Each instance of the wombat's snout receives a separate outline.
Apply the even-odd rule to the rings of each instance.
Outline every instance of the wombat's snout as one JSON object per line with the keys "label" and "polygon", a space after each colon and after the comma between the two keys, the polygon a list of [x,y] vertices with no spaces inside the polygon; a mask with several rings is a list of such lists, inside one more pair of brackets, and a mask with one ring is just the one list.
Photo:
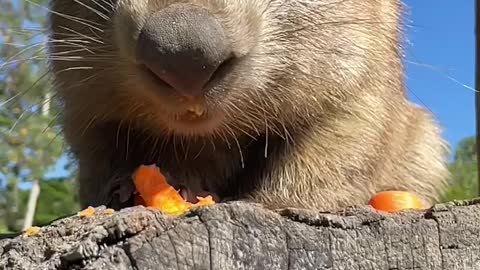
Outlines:
{"label": "wombat's snout", "polygon": [[231,49],[227,37],[222,26],[205,8],[184,4],[176,4],[157,11],[148,18],[139,36],[136,53],[138,61],[143,64],[157,77],[166,84],[165,88],[173,88],[180,96],[201,96],[208,90],[205,85],[216,77],[220,66],[231,57]]}

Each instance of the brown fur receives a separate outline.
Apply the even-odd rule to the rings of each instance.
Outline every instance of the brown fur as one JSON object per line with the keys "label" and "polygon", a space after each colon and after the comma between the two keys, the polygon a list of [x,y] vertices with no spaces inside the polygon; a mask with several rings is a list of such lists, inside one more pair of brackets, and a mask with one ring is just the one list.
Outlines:
{"label": "brown fur", "polygon": [[[348,205],[365,204],[371,195],[386,188],[417,192],[427,202],[435,201],[445,184],[447,148],[431,115],[407,101],[404,93],[401,45],[401,3],[397,0],[296,0],[292,1],[270,0],[113,0],[109,1],[53,0],[51,18],[51,65],[57,84],[57,89],[64,106],[64,129],[66,138],[79,162],[80,192],[83,205],[120,205],[115,193],[124,194],[131,190],[130,174],[138,165],[146,163],[157,163],[173,185],[181,183],[193,190],[208,190],[224,198],[253,200],[271,208],[300,207],[334,210]],[[153,12],[175,2],[193,3],[207,8],[223,24],[238,60],[230,72],[204,100],[212,119],[208,124],[197,127],[181,126],[173,120],[176,113],[187,105],[174,97],[160,97],[155,94],[155,85],[140,73],[133,56],[135,42],[144,21]],[[91,6],[97,13],[78,3]]]}

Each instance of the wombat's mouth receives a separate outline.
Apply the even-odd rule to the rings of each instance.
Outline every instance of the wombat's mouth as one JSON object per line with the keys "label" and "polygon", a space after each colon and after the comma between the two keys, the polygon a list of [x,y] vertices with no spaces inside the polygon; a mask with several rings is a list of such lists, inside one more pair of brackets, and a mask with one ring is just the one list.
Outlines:
{"label": "wombat's mouth", "polygon": [[190,122],[194,122],[203,121],[207,119],[209,117],[207,109],[204,105],[198,104],[194,104],[186,108],[186,110],[180,113],[175,114],[174,119],[175,117],[175,121]]}
{"label": "wombat's mouth", "polygon": [[[206,95],[191,96],[185,95],[181,95],[167,83],[157,76],[147,67],[143,65],[137,65],[138,70],[142,80],[148,82],[148,87],[146,90],[154,94],[152,97],[156,99],[158,106],[160,106],[158,118],[169,130],[180,135],[193,136],[200,136],[212,134],[216,128],[220,126],[224,116],[221,110],[215,104],[219,101],[218,97],[213,97],[213,101],[208,102]],[[230,68],[230,61],[225,68],[220,69],[220,72],[227,72],[224,70]],[[215,76],[210,83],[216,84],[219,78]],[[209,98],[212,99],[211,95]]]}
{"label": "wombat's mouth", "polygon": [[201,112],[195,112],[187,111],[183,113],[175,114],[174,115],[167,124],[170,129],[175,133],[186,136],[199,136],[212,134],[216,128],[220,125],[221,119],[221,115],[212,115],[207,112],[203,112],[199,114]]}

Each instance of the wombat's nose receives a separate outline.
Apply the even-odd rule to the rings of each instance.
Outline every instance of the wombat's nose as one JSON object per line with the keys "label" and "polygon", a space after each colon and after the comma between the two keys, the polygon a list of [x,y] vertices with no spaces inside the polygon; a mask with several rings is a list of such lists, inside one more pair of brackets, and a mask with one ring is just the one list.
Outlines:
{"label": "wombat's nose", "polygon": [[137,46],[137,59],[151,70],[157,77],[177,91],[180,95],[193,96],[199,96],[204,94],[206,83],[213,79],[218,68],[223,63],[231,56],[231,50],[225,32],[220,24],[206,9],[189,5],[177,4],[168,7],[154,13],[148,18],[140,34]]}

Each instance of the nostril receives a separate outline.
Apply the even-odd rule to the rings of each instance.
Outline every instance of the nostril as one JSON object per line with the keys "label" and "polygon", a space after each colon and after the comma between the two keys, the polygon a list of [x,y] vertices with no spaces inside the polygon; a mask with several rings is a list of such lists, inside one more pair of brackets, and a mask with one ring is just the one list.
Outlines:
{"label": "nostril", "polygon": [[233,66],[236,59],[232,54],[231,56],[221,63],[213,73],[205,85],[206,86],[210,84],[215,83],[223,79],[231,70]]}
{"label": "nostril", "polygon": [[[236,60],[236,58],[232,55],[220,64],[216,70],[212,74],[209,79],[204,86],[207,86],[211,84],[222,80],[232,69]],[[157,86],[164,88],[170,89],[174,89],[174,87],[164,80],[153,71],[145,64],[140,64],[140,68],[149,75],[149,77],[155,81]]]}
{"label": "nostril", "polygon": [[143,71],[149,75],[149,77],[155,81],[157,86],[162,88],[173,89],[175,89],[169,83],[164,80],[159,76],[151,69],[146,65],[142,64],[141,63],[140,67]]}

